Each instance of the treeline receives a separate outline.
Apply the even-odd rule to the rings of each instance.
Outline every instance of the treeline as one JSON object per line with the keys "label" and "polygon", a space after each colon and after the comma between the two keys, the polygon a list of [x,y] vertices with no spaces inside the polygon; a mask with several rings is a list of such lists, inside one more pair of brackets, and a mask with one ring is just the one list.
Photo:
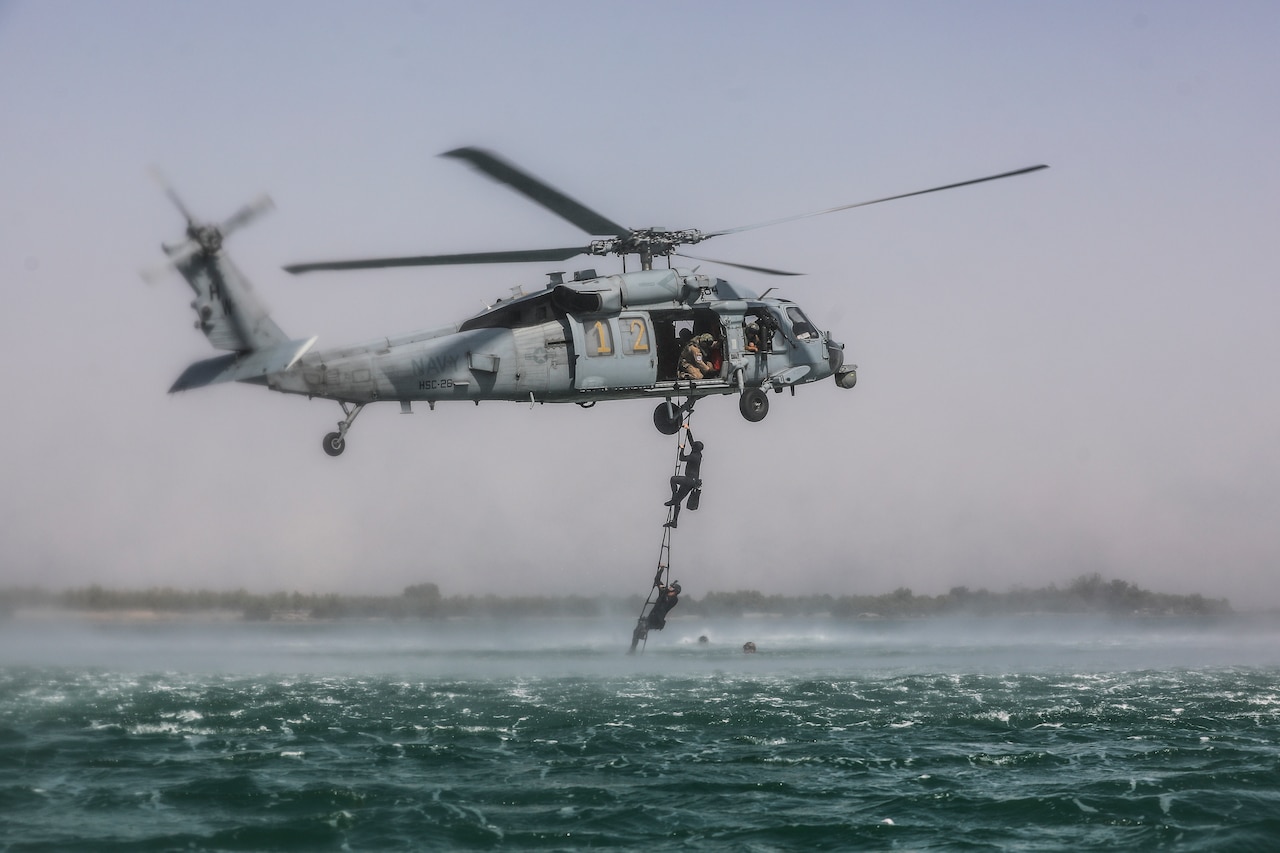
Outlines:
{"label": "treeline", "polygon": [[940,596],[916,595],[906,586],[878,596],[856,595],[835,597],[828,595],[793,597],[767,595],[751,590],[728,593],[710,593],[698,604],[700,612],[710,615],[740,615],[751,613],[802,615],[826,613],[838,618],[916,617],[954,615],[995,616],[1033,613],[1139,615],[1220,615],[1234,612],[1226,598],[1210,599],[1199,594],[1179,595],[1152,592],[1122,580],[1105,580],[1095,573],[1081,576],[1061,589],[1054,584],[1038,589],[1019,588],[1002,593],[959,586]]}
{"label": "treeline", "polygon": [[[550,598],[541,596],[507,597],[492,595],[443,597],[433,582],[409,586],[398,596],[369,596],[291,592],[253,593],[248,591],[182,590],[171,587],[154,587],[140,590],[108,589],[97,584],[56,593],[34,587],[0,589],[0,614],[23,608],[42,607],[96,613],[139,611],[162,613],[233,613],[249,620],[372,618],[432,618],[456,615],[512,616],[524,615],[563,616],[602,615],[619,602],[575,596]],[[635,598],[637,612],[643,600]]]}
{"label": "treeline", "polygon": [[[250,620],[373,618],[414,619],[454,616],[516,617],[520,616],[575,617],[639,613],[644,600],[641,596],[591,598],[583,596],[442,596],[436,583],[407,586],[401,594],[390,596],[360,596],[290,592],[259,594],[246,591],[180,590],[168,586],[141,590],[114,590],[95,585],[56,593],[37,588],[0,588],[0,615],[24,607],[58,608],[86,612],[147,611],[165,613],[225,612]],[[761,614],[788,616],[826,615],[837,618],[900,618],[951,615],[995,616],[1034,613],[1103,613],[1117,615],[1219,615],[1233,612],[1227,600],[1150,592],[1122,580],[1105,580],[1097,573],[1081,576],[1062,588],[1016,589],[1002,593],[959,586],[939,596],[917,595],[905,587],[883,595],[820,595],[798,596],[767,595],[758,591],[709,592],[703,597],[681,596],[679,615],[725,617]]]}

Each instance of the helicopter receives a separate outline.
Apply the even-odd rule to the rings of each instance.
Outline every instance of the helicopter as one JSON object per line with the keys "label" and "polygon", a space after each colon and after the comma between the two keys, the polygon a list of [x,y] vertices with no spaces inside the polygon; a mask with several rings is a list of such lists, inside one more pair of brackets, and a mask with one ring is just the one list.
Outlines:
{"label": "helicopter", "polygon": [[[716,237],[854,208],[1035,172],[1044,165],[717,231],[625,228],[488,150],[466,146],[441,155],[464,162],[571,223],[593,238],[584,245],[538,249],[294,263],[283,268],[291,274],[415,266],[565,261],[583,255],[621,257],[623,272],[603,275],[592,269],[548,273],[548,281],[526,293],[523,287],[461,323],[332,349],[315,349],[316,337],[292,339],[274,322],[223,248],[225,238],[273,207],[263,196],[216,225],[197,220],[170,186],[163,189],[186,220],[185,240],[161,246],[168,258],[160,270],[177,269],[195,293],[196,326],[223,355],[191,364],[170,387],[170,393],[231,381],[262,385],[276,391],[338,401],[344,416],[321,443],[326,454],[342,455],[349,430],[366,404],[395,400],[409,414],[414,402],[481,401],[495,400],[577,404],[587,409],[604,400],[656,399],[652,422],[661,433],[674,436],[697,401],[706,396],[737,394],[741,415],[750,422],[763,421],[769,410],[768,394],[833,377],[839,388],[854,388],[858,367],[845,362],[845,345],[814,325],[797,303],[698,271],[705,262],[773,276],[798,275],[788,271],[687,255],[675,250]],[[700,262],[693,270],[671,266],[672,256]],[[639,269],[626,271],[626,258],[638,255]],[[666,257],[668,266],[655,268],[653,259]]]}

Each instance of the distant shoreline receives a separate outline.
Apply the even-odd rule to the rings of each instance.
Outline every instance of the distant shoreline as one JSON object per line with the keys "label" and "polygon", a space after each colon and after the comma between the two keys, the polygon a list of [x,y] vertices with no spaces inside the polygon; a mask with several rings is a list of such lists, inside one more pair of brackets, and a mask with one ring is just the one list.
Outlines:
{"label": "distant shoreline", "polygon": [[[396,617],[384,616],[332,617],[305,615],[274,615],[267,619],[247,619],[243,614],[231,611],[152,611],[138,610],[96,611],[66,608],[19,608],[0,615],[0,623],[46,624],[71,623],[102,626],[236,625],[253,624],[316,626],[347,624],[466,622],[511,621],[515,619],[539,620],[594,621],[613,618],[628,620],[634,618],[634,614],[596,612],[583,614],[530,614],[514,617],[508,614],[481,613],[452,616],[422,617]],[[994,615],[959,612],[925,615],[882,616],[873,613],[841,618],[828,613],[788,614],[766,613],[722,614],[710,618],[756,622],[796,619],[854,624],[893,624],[919,622],[959,622],[976,621],[1003,622],[1095,619],[1112,622],[1243,622],[1257,619],[1280,618],[1278,609],[1207,614],[1114,613],[1095,611],[1045,613],[1036,611],[1014,612]],[[707,618],[706,614],[688,612],[677,616]]]}
{"label": "distant shoreline", "polygon": [[[400,595],[382,596],[288,593],[255,594],[247,591],[185,590],[155,587],[142,590],[115,590],[96,585],[53,592],[36,587],[0,589],[0,616],[49,612],[75,613],[99,620],[138,622],[168,620],[310,622],[344,619],[435,619],[465,616],[525,617],[636,616],[647,602],[640,594],[622,597],[548,596],[442,596],[437,585],[429,582],[407,586]],[[1106,615],[1132,617],[1226,616],[1236,612],[1225,598],[1213,599],[1199,594],[1177,595],[1148,591],[1122,580],[1106,580],[1094,574],[1081,576],[1061,588],[1055,585],[1039,589],[1016,589],[1003,593],[959,586],[940,596],[917,595],[905,586],[885,595],[768,595],[755,590],[711,591],[700,597],[688,594],[681,596],[680,615],[712,617],[741,617],[749,614],[814,617],[859,621],[952,616]]]}

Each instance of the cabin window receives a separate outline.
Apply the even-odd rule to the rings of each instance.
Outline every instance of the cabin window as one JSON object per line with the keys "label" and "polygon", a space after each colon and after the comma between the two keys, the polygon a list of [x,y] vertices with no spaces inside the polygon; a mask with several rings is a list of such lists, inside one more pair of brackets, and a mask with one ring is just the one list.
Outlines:
{"label": "cabin window", "polygon": [[609,323],[603,319],[585,322],[586,353],[589,357],[608,356],[613,354],[614,350],[613,335]]}
{"label": "cabin window", "polygon": [[645,355],[651,353],[652,345],[650,330],[644,318],[640,317],[624,317],[619,320],[622,347],[625,354],[632,355],[636,354]]}

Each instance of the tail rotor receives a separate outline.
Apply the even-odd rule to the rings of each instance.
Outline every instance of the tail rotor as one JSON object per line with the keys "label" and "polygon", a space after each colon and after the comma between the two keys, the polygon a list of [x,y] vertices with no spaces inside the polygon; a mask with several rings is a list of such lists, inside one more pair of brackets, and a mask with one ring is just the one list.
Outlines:
{"label": "tail rotor", "polygon": [[199,254],[211,258],[220,250],[226,237],[257,219],[274,208],[273,200],[266,193],[244,205],[220,224],[205,224],[195,218],[176,191],[160,171],[153,167],[150,172],[164,193],[186,221],[186,239],[176,244],[161,244],[169,260],[140,271],[142,278],[149,284],[154,284],[175,269],[188,263]]}

